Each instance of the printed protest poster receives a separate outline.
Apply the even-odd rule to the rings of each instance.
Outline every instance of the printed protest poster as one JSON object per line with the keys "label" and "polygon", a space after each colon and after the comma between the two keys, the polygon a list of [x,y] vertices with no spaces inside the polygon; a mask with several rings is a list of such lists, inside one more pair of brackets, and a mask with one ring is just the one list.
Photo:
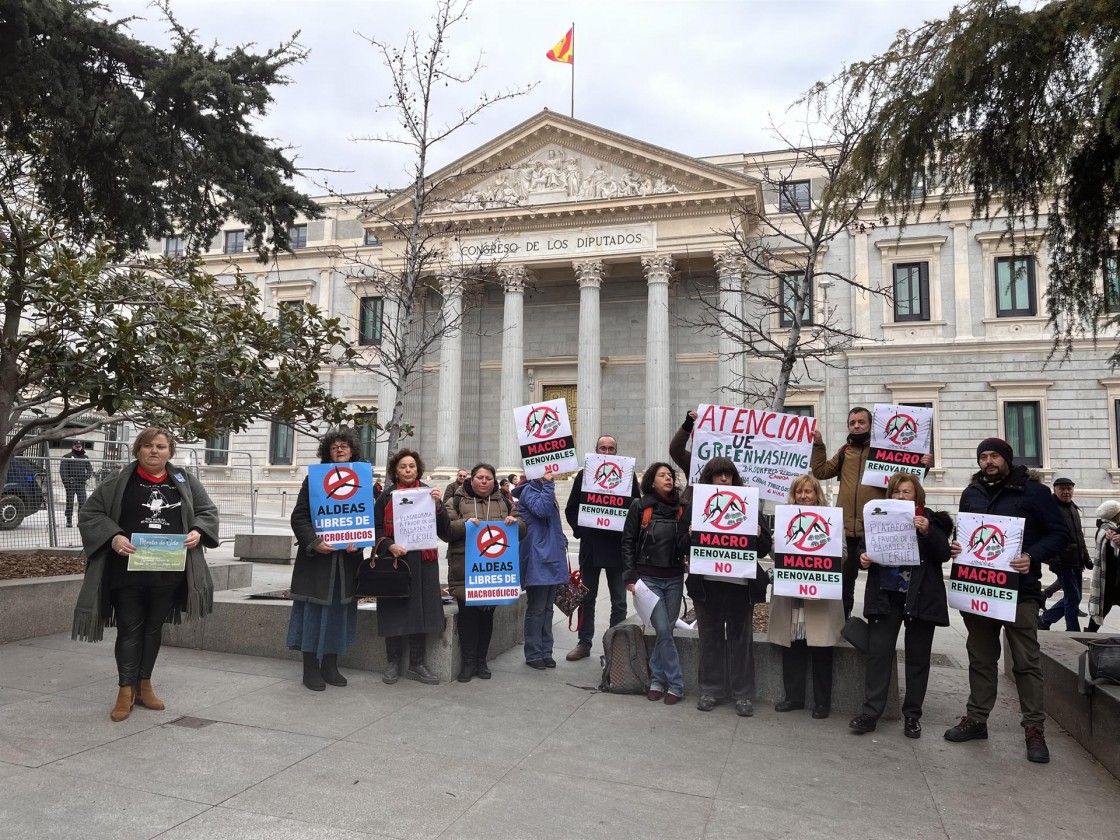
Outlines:
{"label": "printed protest poster", "polygon": [[351,545],[359,547],[376,545],[373,518],[374,501],[372,467],[368,462],[313,464],[308,466],[308,484],[312,523],[318,536],[326,542],[339,548]]}
{"label": "printed protest poster", "polygon": [[911,500],[885,499],[870,501],[864,505],[863,517],[866,552],[877,565],[884,566],[912,566],[920,564],[917,533],[914,523],[915,513],[915,503]]}
{"label": "printed protest poster", "polygon": [[690,471],[690,483],[695,483],[707,461],[714,457],[723,456],[735,463],[746,486],[758,488],[761,499],[784,502],[793,479],[809,471],[816,418],[781,413],[765,410],[701,404],[694,427]]}
{"label": "printed protest poster", "polygon": [[962,545],[962,552],[953,561],[949,581],[948,604],[951,608],[1004,621],[1015,621],[1018,598],[1019,574],[1011,570],[1010,562],[1021,554],[1025,520],[1021,518],[961,512],[957,517],[956,540]]}
{"label": "printed protest poster", "polygon": [[582,527],[622,532],[626,515],[632,500],[633,479],[635,458],[590,453],[585,455],[577,518],[577,524]]}
{"label": "printed protest poster", "polygon": [[759,494],[757,488],[716,485],[694,484],[693,491],[691,530],[690,571],[697,574],[740,579],[754,579],[757,574],[757,549]]}
{"label": "printed protest poster", "polygon": [[921,464],[922,456],[930,451],[933,412],[931,408],[904,405],[884,404],[875,404],[873,410],[870,449],[861,484],[877,487],[886,487],[894,473],[905,472],[915,475],[920,482],[929,470]]}
{"label": "printed protest poster", "polygon": [[436,532],[436,512],[435,501],[431,494],[431,488],[419,487],[420,488],[393,490],[392,497],[393,541],[405,548],[411,550],[434,549],[438,547],[438,540]]}
{"label": "printed protest poster", "polygon": [[137,551],[128,556],[127,571],[184,571],[186,558],[186,534],[163,534],[133,533],[128,540],[136,547]]}
{"label": "printed protest poster", "polygon": [[842,582],[841,561],[844,543],[843,512],[842,508],[793,505],[780,505],[775,507],[774,555],[774,594],[802,598],[825,600],[842,600]]}
{"label": "printed protest poster", "polygon": [[514,408],[514,419],[525,475],[530,479],[541,478],[545,475],[576,471],[579,466],[565,398]]}
{"label": "printed protest poster", "polygon": [[520,574],[518,528],[517,524],[508,525],[503,522],[482,522],[476,525],[468,521],[466,525],[465,554],[465,602],[469,605],[497,605],[517,603],[520,593]]}

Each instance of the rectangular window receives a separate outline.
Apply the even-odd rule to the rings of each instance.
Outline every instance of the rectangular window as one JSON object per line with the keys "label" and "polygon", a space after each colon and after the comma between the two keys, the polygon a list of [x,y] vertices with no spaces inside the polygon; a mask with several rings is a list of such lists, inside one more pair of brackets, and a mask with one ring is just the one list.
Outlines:
{"label": "rectangular window", "polygon": [[164,256],[175,257],[184,255],[186,251],[186,246],[185,237],[180,235],[170,236],[165,238],[164,247]]}
{"label": "rectangular window", "polygon": [[[794,326],[794,313],[796,309],[796,294],[804,272],[798,271],[781,273],[779,324],[781,328],[788,328]],[[806,297],[802,302],[800,324],[805,325],[813,323],[812,283],[810,282]]]}
{"label": "rectangular window", "polygon": [[1009,402],[1004,402],[1004,417],[1006,437],[1015,454],[1015,464],[1038,467],[1042,466],[1041,404],[1037,401],[1021,402]]}
{"label": "rectangular window", "polygon": [[930,321],[928,262],[917,263],[895,264],[893,268],[894,318],[895,322],[910,321]]}
{"label": "rectangular window", "polygon": [[363,244],[369,246],[381,245],[382,244],[378,237],[373,233],[369,231],[365,231],[363,239]]}
{"label": "rectangular window", "polygon": [[227,465],[229,461],[229,431],[223,431],[213,438],[206,439],[205,462],[208,465]]}
{"label": "rectangular window", "polygon": [[277,321],[281,333],[286,337],[295,334],[302,317],[304,302],[297,300],[287,300],[277,303],[278,314]]}
{"label": "rectangular window", "polygon": [[293,250],[307,248],[307,224],[291,226],[288,230],[289,248]]}
{"label": "rectangular window", "polygon": [[1033,316],[1037,314],[1035,290],[1035,271],[1034,258],[1029,256],[1021,257],[996,257],[996,287],[997,317]]}
{"label": "rectangular window", "polygon": [[376,428],[377,412],[359,414],[355,418],[355,426],[364,459],[370,463],[375,465]]}
{"label": "rectangular window", "polygon": [[779,185],[779,212],[809,211],[811,204],[811,182],[807,180],[801,181],[790,181]]}
{"label": "rectangular window", "polygon": [[269,444],[269,463],[275,465],[289,465],[293,464],[294,446],[294,430],[289,426],[274,421],[271,425]]}
{"label": "rectangular window", "polygon": [[382,324],[383,300],[379,297],[361,297],[360,303],[358,344],[362,346],[380,345],[382,338]]}
{"label": "rectangular window", "polygon": [[224,244],[223,251],[227,254],[232,254],[243,253],[245,249],[245,230],[235,230],[233,231],[226,231],[224,235]]}
{"label": "rectangular window", "polygon": [[[935,444],[937,432],[936,424],[937,416],[935,412],[933,424],[931,423],[929,447],[929,453],[935,453]],[[898,404],[931,409],[934,407],[932,402],[904,402]]]}
{"label": "rectangular window", "polygon": [[782,410],[783,413],[800,416],[809,417],[813,417],[814,413],[813,406],[809,405],[785,405]]}
{"label": "rectangular window", "polygon": [[1107,255],[1105,259],[1103,272],[1104,282],[1104,311],[1111,314],[1120,313],[1120,253],[1114,252]]}

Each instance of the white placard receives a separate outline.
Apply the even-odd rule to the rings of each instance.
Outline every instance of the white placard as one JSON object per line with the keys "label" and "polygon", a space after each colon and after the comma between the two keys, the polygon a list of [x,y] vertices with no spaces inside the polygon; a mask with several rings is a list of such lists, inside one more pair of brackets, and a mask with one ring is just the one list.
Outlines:
{"label": "white placard", "polygon": [[841,600],[843,591],[841,565],[844,547],[843,509],[832,507],[793,505],[777,505],[775,510],[774,555],[774,594],[779,595],[820,600]]}
{"label": "white placard", "polygon": [[562,398],[514,408],[514,419],[525,475],[530,479],[541,478],[548,474],[577,471],[579,467],[566,401]]}
{"label": "white placard", "polygon": [[614,531],[622,531],[632,498],[635,459],[630,457],[590,453],[585,455],[580,497],[577,512],[577,524],[581,527]]}
{"label": "white placard", "polygon": [[741,579],[754,579],[757,574],[757,545],[759,502],[758,488],[737,486],[694,484],[692,502],[690,572],[708,576]]}
{"label": "white placard", "polygon": [[914,524],[915,504],[912,500],[885,499],[868,501],[863,508],[863,518],[866,552],[876,565],[893,567],[920,565],[917,532]]}
{"label": "white placard", "polygon": [[438,539],[436,533],[436,513],[435,500],[431,494],[431,488],[421,487],[409,489],[400,489],[392,491],[393,542],[409,550],[438,549]]}
{"label": "white placard", "polygon": [[933,412],[932,408],[891,404],[875,404],[873,409],[870,448],[861,480],[863,485],[885,488],[894,474],[904,472],[915,476],[920,483],[928,470],[920,463],[923,456],[930,451]]}
{"label": "white placard", "polygon": [[955,558],[951,568],[948,592],[948,607],[1002,621],[1015,621],[1017,611],[1019,574],[1011,570],[1010,563],[1021,554],[1025,521],[1021,518],[961,512],[958,516],[955,539],[962,545],[962,552]]}

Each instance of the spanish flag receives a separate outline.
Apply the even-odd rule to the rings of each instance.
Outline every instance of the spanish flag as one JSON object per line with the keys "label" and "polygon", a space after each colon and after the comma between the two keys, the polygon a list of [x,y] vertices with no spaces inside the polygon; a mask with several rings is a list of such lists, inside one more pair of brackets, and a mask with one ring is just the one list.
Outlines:
{"label": "spanish flag", "polygon": [[574,25],[557,44],[550,50],[546,53],[546,57],[554,62],[574,64]]}

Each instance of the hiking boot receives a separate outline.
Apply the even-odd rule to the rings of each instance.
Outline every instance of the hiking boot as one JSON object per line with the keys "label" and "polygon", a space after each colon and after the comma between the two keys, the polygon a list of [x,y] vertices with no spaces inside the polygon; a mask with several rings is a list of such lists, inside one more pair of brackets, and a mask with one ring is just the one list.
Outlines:
{"label": "hiking boot", "polygon": [[583,644],[578,644],[565,657],[567,661],[577,661],[590,656],[590,647]]}
{"label": "hiking boot", "polygon": [[877,718],[871,715],[865,714],[861,714],[849,722],[849,729],[858,734],[864,734],[874,732],[877,726]]}
{"label": "hiking boot", "polygon": [[987,739],[988,735],[986,722],[977,720],[967,715],[961,717],[960,722],[955,726],[945,731],[944,739],[954,742],[963,742],[975,739]]}
{"label": "hiking boot", "polygon": [[700,695],[697,702],[696,707],[698,710],[706,712],[713,710],[717,703],[716,698],[710,695]]}
{"label": "hiking boot", "polygon": [[1031,726],[1026,728],[1025,733],[1025,737],[1028,761],[1036,763],[1049,763],[1050,760],[1048,748],[1045,740],[1043,731],[1037,727]]}

